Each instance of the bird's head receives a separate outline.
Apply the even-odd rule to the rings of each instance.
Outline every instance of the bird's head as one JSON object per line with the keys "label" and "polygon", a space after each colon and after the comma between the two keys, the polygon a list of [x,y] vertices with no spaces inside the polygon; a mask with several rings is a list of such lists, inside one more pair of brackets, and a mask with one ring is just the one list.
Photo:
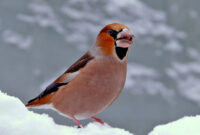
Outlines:
{"label": "bird's head", "polygon": [[125,57],[129,47],[133,44],[133,35],[130,31],[128,27],[122,24],[116,23],[112,23],[114,24],[109,24],[104,27],[100,32],[97,37],[96,44],[101,50],[104,54],[105,55],[112,55],[117,54],[117,56],[121,59],[123,59]]}

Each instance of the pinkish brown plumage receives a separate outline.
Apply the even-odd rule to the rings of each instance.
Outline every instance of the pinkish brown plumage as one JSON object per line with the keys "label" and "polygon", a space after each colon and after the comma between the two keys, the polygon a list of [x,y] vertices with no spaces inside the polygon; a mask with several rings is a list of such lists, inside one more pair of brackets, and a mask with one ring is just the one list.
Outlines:
{"label": "pinkish brown plumage", "polygon": [[33,99],[28,102],[27,107],[41,107],[45,105],[74,120],[78,126],[82,127],[81,123],[77,120],[91,118],[103,124],[104,123],[101,119],[94,117],[94,116],[102,111],[112,104],[119,95],[123,89],[126,77],[127,64],[127,60],[129,51],[129,47],[131,46],[133,37],[127,26],[118,23],[114,23],[106,26],[102,29],[97,37],[96,43],[92,46],[88,52],[84,55],[67,70],[58,78],[51,84],[37,97]]}

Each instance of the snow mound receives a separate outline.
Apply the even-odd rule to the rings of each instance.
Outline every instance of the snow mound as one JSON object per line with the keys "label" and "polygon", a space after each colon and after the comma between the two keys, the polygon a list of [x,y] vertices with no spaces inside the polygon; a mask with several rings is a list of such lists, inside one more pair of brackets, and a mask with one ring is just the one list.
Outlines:
{"label": "snow mound", "polygon": [[194,116],[192,117],[185,117],[173,122],[169,123],[165,125],[160,125],[154,128],[152,132],[148,134],[151,135],[200,135],[200,127],[199,129],[200,121],[200,116]]}
{"label": "snow mound", "polygon": [[0,91],[0,134],[3,135],[56,135],[134,135],[123,129],[116,128],[110,127],[107,125],[103,126],[97,123],[92,123],[88,124],[85,128],[77,129],[79,128],[65,126],[56,124],[53,120],[52,118],[45,114],[37,114],[28,110],[24,105],[18,98],[10,96]]}

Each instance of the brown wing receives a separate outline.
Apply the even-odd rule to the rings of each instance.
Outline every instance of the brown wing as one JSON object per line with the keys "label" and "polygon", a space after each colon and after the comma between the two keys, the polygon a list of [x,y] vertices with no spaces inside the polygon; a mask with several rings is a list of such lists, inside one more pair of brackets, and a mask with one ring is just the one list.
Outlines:
{"label": "brown wing", "polygon": [[[59,90],[59,87],[66,85],[76,76],[73,76],[73,78],[70,78],[70,74],[71,75],[76,72],[80,70],[81,68],[85,67],[88,62],[94,58],[94,57],[89,54],[89,52],[84,55],[71,66],[59,77],[52,83],[39,95],[35,98],[29,101],[27,105],[25,106],[34,106],[41,105],[41,102],[42,102],[42,104],[46,104],[48,100],[47,98],[46,100],[47,97],[51,98],[50,94],[51,95],[55,93],[55,92]],[[46,99],[43,102],[42,101],[42,99]]]}
{"label": "brown wing", "polygon": [[72,73],[77,71],[84,67],[88,62],[94,58],[95,57],[91,56],[89,52],[88,52],[84,55],[77,61],[71,66],[70,66],[68,70],[67,69],[65,73]]}

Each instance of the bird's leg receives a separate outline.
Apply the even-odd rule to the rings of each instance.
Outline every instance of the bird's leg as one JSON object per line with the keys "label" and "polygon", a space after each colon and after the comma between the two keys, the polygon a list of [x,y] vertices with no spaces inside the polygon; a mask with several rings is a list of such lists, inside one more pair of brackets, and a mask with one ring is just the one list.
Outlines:
{"label": "bird's leg", "polygon": [[99,118],[96,117],[92,117],[90,118],[102,124],[103,125],[104,125],[104,121]]}
{"label": "bird's leg", "polygon": [[83,125],[73,116],[72,118],[74,121],[78,126],[78,128],[83,128]]}

